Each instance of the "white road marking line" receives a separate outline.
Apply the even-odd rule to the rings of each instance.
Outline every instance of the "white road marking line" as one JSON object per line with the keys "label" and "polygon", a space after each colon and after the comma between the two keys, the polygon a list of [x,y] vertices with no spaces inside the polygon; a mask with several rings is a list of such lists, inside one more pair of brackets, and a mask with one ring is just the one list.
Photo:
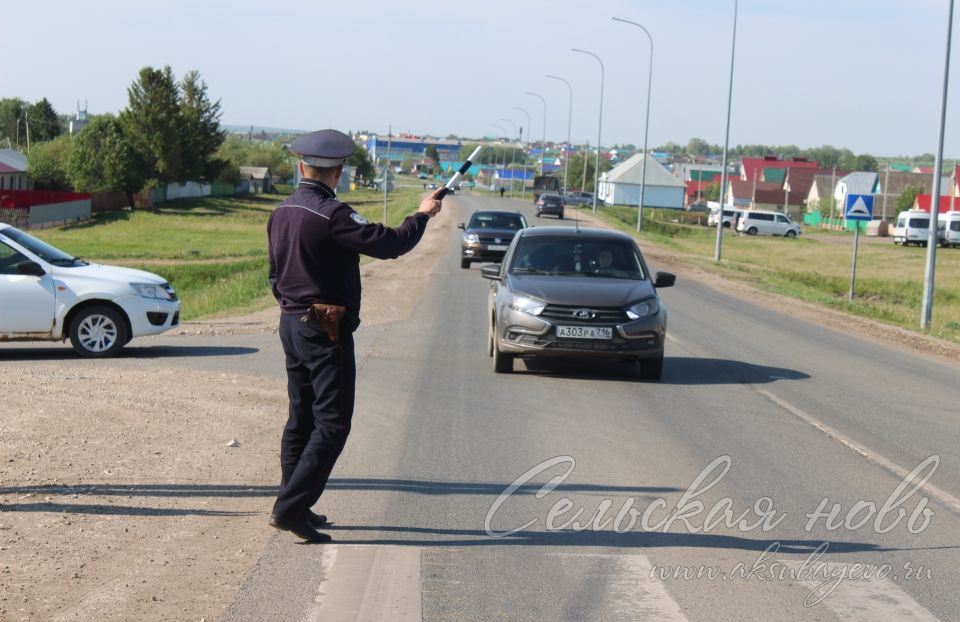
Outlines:
{"label": "white road marking line", "polygon": [[324,576],[318,588],[314,606],[306,618],[313,622],[375,622],[385,620],[393,622],[420,622],[422,618],[421,577],[421,548],[401,546],[325,545],[321,558]]}
{"label": "white road marking line", "polygon": [[588,553],[556,553],[547,555],[565,558],[587,557],[612,559],[617,567],[612,573],[612,579],[607,592],[612,608],[620,614],[628,615],[638,620],[648,620],[686,622],[687,620],[679,605],[670,595],[664,583],[651,575],[652,567],[648,557],[641,555],[594,554]]}
{"label": "white road marking line", "polygon": [[[859,454],[863,457],[887,470],[902,480],[910,474],[911,470],[903,468],[874,451],[860,444],[806,412],[796,407],[766,390],[748,385],[754,391],[801,420]],[[921,489],[955,512],[960,513],[960,499],[941,489],[928,481]]]}
{"label": "white road marking line", "polygon": [[[853,572],[861,572],[849,564],[827,563],[822,564],[825,575],[815,576],[815,572],[820,570],[821,563],[808,568],[809,573],[798,575],[798,582],[810,591],[807,596],[805,606],[816,607],[820,606],[828,608],[842,621],[910,620],[917,622],[938,622],[938,618],[917,602],[890,578],[866,577]],[[797,570],[804,562],[782,560],[783,564]],[[820,604],[811,604],[821,598]],[[840,581],[831,577],[844,577]],[[836,585],[831,593],[830,588]]]}

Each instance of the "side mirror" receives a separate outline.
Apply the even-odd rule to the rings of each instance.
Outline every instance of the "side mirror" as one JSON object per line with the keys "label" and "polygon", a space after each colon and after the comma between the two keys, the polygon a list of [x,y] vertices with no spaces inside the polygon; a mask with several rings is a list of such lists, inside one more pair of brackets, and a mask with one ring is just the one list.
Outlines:
{"label": "side mirror", "polygon": [[665,272],[657,272],[655,276],[654,287],[659,288],[672,287],[675,283],[676,277],[674,274]]}
{"label": "side mirror", "polygon": [[17,269],[20,274],[32,276],[41,277],[46,274],[45,270],[38,263],[31,261],[23,261],[17,264]]}
{"label": "side mirror", "polygon": [[481,276],[484,278],[498,281],[502,281],[502,278],[500,274],[501,266],[497,265],[485,265],[481,267]]}
{"label": "side mirror", "polygon": [[459,223],[458,226],[459,229],[465,230],[465,223]]}

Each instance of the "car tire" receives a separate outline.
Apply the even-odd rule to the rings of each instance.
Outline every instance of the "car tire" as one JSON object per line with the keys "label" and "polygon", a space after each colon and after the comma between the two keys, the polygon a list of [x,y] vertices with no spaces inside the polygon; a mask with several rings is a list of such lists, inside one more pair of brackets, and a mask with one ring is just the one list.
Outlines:
{"label": "car tire", "polygon": [[662,375],[664,358],[662,354],[660,357],[653,359],[640,359],[640,377],[645,380],[659,381]]}
{"label": "car tire", "polygon": [[728,222],[723,222],[722,227],[725,228],[729,229],[731,228],[731,224]]}
{"label": "car tire", "polygon": [[796,231],[792,230],[788,230],[785,235],[786,237],[791,239],[796,237],[797,236]]}
{"label": "car tire", "polygon": [[513,367],[514,355],[512,354],[501,352],[497,343],[496,337],[493,337],[492,346],[493,365],[495,373],[512,373]]}
{"label": "car tire", "polygon": [[747,230],[746,234],[753,236],[756,235],[758,231],[756,227],[751,227]]}
{"label": "car tire", "polygon": [[121,313],[108,306],[95,305],[81,310],[72,320],[69,331],[69,335],[72,347],[80,356],[91,358],[103,358],[115,356],[129,340],[126,323]]}
{"label": "car tire", "polygon": [[471,266],[471,259],[461,258],[460,265],[461,269],[469,269]]}

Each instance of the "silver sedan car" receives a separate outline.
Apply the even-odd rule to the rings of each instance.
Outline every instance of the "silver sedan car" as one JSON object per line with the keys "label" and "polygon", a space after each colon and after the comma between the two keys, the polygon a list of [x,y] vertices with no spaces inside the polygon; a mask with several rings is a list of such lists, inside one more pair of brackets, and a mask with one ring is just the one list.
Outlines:
{"label": "silver sedan car", "polygon": [[642,255],[632,238],[620,232],[600,229],[576,229],[561,227],[540,227],[520,230],[514,238],[500,266],[485,266],[481,272],[491,283],[488,310],[488,354],[493,357],[495,372],[511,373],[515,357],[540,357],[639,360],[641,378],[657,381],[662,375],[667,314],[657,295],[657,289],[674,285],[675,275],[661,271],[651,278]]}

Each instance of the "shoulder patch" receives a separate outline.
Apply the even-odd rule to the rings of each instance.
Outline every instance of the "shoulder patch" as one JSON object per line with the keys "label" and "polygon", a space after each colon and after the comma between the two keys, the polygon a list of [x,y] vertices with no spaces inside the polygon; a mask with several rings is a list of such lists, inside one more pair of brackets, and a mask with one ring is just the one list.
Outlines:
{"label": "shoulder patch", "polygon": [[351,212],[350,218],[357,223],[362,225],[369,224],[369,221],[357,212]]}

